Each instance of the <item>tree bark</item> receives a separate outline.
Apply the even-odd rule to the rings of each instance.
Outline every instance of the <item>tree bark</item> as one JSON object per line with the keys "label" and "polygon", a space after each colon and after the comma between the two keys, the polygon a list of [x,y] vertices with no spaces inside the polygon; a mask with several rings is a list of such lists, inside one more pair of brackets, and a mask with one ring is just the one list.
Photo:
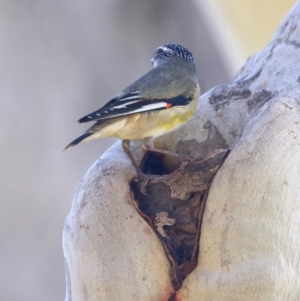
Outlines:
{"label": "tree bark", "polygon": [[[171,278],[171,265],[163,245],[157,234],[135,208],[130,184],[136,175],[130,161],[123,152],[119,142],[114,145],[88,170],[77,191],[63,231],[63,243],[67,278],[66,301],[125,300],[161,301],[166,300],[217,300],[221,301],[248,300],[299,300],[300,292],[300,81],[300,5],[299,1],[280,26],[271,42],[260,52],[248,59],[232,83],[219,86],[201,96],[197,110],[191,121],[177,131],[155,141],[156,146],[187,155],[197,160],[203,160],[217,149],[228,148],[232,150],[215,177],[210,188],[202,221],[198,262],[197,266],[184,280],[180,288],[175,288]],[[135,158],[140,163],[144,153],[139,143],[134,143],[132,147]],[[165,156],[163,164],[169,171],[173,171],[177,163]]]}

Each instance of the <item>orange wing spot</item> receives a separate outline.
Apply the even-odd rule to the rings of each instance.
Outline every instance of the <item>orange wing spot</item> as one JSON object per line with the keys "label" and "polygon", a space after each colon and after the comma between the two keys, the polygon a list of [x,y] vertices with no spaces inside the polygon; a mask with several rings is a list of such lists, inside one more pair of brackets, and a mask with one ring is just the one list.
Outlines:
{"label": "orange wing spot", "polygon": [[166,105],[166,109],[168,109],[172,107],[172,104],[171,103],[167,103]]}

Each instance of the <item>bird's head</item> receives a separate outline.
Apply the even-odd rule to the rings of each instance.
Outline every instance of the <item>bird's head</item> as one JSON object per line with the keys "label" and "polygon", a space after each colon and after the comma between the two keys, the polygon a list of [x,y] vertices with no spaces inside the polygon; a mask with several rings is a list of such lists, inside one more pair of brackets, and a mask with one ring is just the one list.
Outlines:
{"label": "bird's head", "polygon": [[195,61],[191,52],[183,46],[175,44],[167,44],[157,48],[151,60],[151,62],[154,66],[155,67],[157,66],[164,61],[165,61],[172,57],[180,57],[194,64],[195,64]]}

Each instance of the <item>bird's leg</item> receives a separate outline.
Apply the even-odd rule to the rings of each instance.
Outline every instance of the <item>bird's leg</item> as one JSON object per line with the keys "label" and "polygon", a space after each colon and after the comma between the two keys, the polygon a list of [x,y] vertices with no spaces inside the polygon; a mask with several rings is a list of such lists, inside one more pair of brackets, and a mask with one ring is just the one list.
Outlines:
{"label": "bird's leg", "polygon": [[128,140],[123,140],[122,142],[122,146],[124,151],[130,159],[133,165],[137,172],[139,177],[142,179],[144,178],[144,174],[141,170],[133,157],[131,152],[130,149],[130,141]]}
{"label": "bird's leg", "polygon": [[143,141],[143,146],[146,150],[158,153],[164,154],[181,159],[184,162],[182,163],[186,162],[185,165],[190,161],[193,159],[185,155],[176,153],[177,152],[168,151],[163,149],[159,149],[154,147],[153,142],[151,138],[145,138]]}
{"label": "bird's leg", "polygon": [[139,177],[142,181],[141,187],[140,189],[142,193],[146,195],[146,189],[145,189],[151,177],[144,174],[141,170],[133,157],[131,152],[130,149],[130,141],[128,140],[123,140],[122,142],[122,146],[124,151],[127,155],[131,161]]}

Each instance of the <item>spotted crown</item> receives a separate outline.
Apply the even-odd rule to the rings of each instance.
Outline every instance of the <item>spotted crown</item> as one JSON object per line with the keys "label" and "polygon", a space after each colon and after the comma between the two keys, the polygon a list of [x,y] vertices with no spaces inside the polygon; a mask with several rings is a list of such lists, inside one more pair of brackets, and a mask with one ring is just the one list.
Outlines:
{"label": "spotted crown", "polygon": [[162,46],[161,46],[156,50],[152,59],[151,58],[151,63],[154,64],[154,67],[158,65],[160,62],[165,60],[171,57],[176,56],[183,58],[194,64],[195,64],[195,61],[191,52],[183,46],[175,44],[166,44]]}

